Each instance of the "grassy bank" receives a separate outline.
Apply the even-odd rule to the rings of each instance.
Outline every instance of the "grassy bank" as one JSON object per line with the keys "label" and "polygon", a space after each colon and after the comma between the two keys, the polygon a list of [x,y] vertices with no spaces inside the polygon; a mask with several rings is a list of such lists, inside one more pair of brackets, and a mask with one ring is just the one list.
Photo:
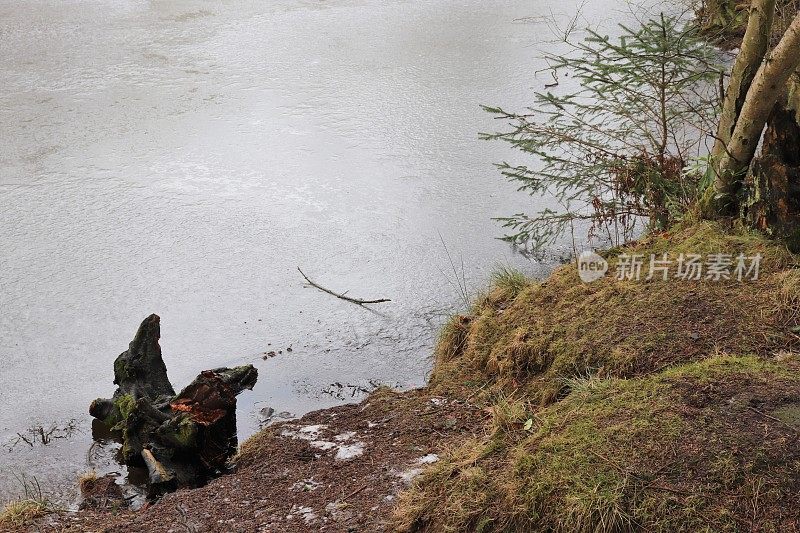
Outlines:
{"label": "grassy bank", "polygon": [[[590,284],[580,282],[575,266],[564,266],[542,283],[501,277],[468,315],[455,317],[442,332],[431,387],[439,391],[461,392],[479,387],[494,416],[484,435],[457,447],[404,494],[393,524],[402,531],[737,531],[744,530],[789,531],[800,528],[800,450],[797,443],[800,426],[800,361],[796,353],[800,312],[800,271],[793,269],[797,259],[780,246],[748,231],[724,230],[715,224],[698,224],[651,237],[624,251],[630,254],[728,253],[764,256],[758,281],[620,281],[611,276]],[[612,273],[620,249],[608,253]]]}
{"label": "grassy bank", "polygon": [[[626,378],[648,374],[670,365],[701,360],[716,352],[765,355],[795,346],[798,338],[787,329],[798,318],[800,273],[792,268],[797,258],[781,247],[748,230],[724,230],[714,223],[697,223],[652,236],[629,247],[608,252],[609,275],[591,284],[581,283],[574,265],[563,266],[542,282],[505,278],[498,279],[493,288],[476,302],[470,314],[455,317],[445,326],[436,350],[436,362],[430,386],[443,390],[453,386],[489,382],[506,390],[524,393],[534,404],[547,405],[566,391],[565,382],[591,375]],[[650,281],[618,281],[613,274],[621,252],[649,257],[669,253],[673,261],[681,254],[709,255],[716,253],[762,255],[759,280],[740,282],[735,280],[699,282],[660,279],[660,274]],[[645,265],[642,278],[648,273]]]}

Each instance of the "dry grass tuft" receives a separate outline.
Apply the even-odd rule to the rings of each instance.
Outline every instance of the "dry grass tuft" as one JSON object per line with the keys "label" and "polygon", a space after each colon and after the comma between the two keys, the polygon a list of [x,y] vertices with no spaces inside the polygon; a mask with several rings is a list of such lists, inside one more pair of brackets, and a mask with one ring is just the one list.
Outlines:
{"label": "dry grass tuft", "polygon": [[23,475],[17,478],[21,486],[22,495],[18,499],[7,502],[5,506],[0,512],[0,531],[18,529],[28,525],[32,521],[56,510],[52,504],[44,495],[36,478],[29,478]]}
{"label": "dry grass tuft", "polygon": [[82,493],[86,492],[93,484],[97,482],[98,478],[96,471],[92,470],[81,475],[78,479],[79,488]]}
{"label": "dry grass tuft", "polygon": [[20,528],[32,521],[43,516],[49,512],[49,505],[44,500],[26,499],[21,499],[8,502],[2,511],[0,511],[0,528]]}

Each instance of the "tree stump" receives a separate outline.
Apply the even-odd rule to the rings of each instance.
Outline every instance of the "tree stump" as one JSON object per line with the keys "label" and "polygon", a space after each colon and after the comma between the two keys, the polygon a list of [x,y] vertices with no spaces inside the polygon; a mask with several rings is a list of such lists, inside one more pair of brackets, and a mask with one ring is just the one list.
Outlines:
{"label": "tree stump", "polygon": [[800,124],[798,112],[779,103],[772,111],[765,132],[760,156],[753,161],[745,181],[746,197],[742,203],[742,217],[747,219],[752,225],[769,234],[784,239],[791,251],[796,252],[800,251]]}
{"label": "tree stump", "polygon": [[89,409],[90,413],[120,435],[122,446],[121,454],[123,464],[148,468],[150,495],[157,495],[179,488],[201,486],[211,478],[226,471],[231,457],[236,453],[238,446],[236,427],[236,396],[246,389],[251,390],[257,381],[257,370],[251,365],[202,371],[195,380],[176,395],[168,378],[159,343],[160,333],[160,318],[152,314],[142,322],[128,349],[117,357],[114,363],[114,382],[118,387],[111,399],[95,399]]}

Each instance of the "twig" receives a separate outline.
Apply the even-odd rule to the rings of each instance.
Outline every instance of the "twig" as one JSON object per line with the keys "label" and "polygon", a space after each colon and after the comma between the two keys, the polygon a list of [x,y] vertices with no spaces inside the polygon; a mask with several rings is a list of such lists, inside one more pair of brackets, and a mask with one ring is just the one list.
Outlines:
{"label": "twig", "polygon": [[706,132],[708,136],[713,138],[716,140],[721,142],[721,145],[727,154],[730,158],[737,162],[739,162],[739,160],[728,150],[727,145],[720,137],[710,132]]}
{"label": "twig", "polygon": [[753,407],[749,406],[747,408],[752,411],[768,419],[775,421],[791,430],[796,433],[796,431],[793,426],[778,418],[763,412]]}
{"label": "twig", "polygon": [[346,293],[337,293],[322,286],[314,282],[307,277],[298,266],[297,269],[308,283],[312,286],[324,292],[346,301],[359,305],[383,303],[392,301],[389,299],[385,299],[365,300],[346,296]]}
{"label": "twig", "polygon": [[[31,447],[35,446],[33,445],[35,444],[20,433],[18,432],[16,433],[19,438]],[[17,444],[19,441],[18,439]]]}
{"label": "twig", "polygon": [[344,501],[358,494],[367,488],[368,485],[364,485],[359,488],[353,491],[347,495],[343,498],[341,499]]}
{"label": "twig", "polygon": [[624,475],[629,475],[641,481],[645,481],[644,479],[635,473],[627,470],[623,468],[615,462],[608,458],[590,449],[588,451],[607,464],[613,467],[617,470]]}
{"label": "twig", "polygon": [[466,403],[484,389],[485,389],[489,383],[487,380],[481,387],[474,391],[468,396],[464,399],[465,404]]}
{"label": "twig", "polygon": [[644,488],[649,488],[666,492],[668,492],[680,495],[693,495],[694,493],[677,489],[672,488],[660,485],[648,485]]}
{"label": "twig", "polygon": [[440,269],[440,271],[450,285],[456,288],[465,307],[469,308],[470,302],[467,285],[466,278],[464,274],[464,267],[463,254],[461,257],[461,277],[459,278],[458,270],[449,251],[441,233],[437,229],[437,233],[447,256],[451,267],[454,273],[454,279],[451,283],[450,279],[445,272]]}
{"label": "twig", "polygon": [[197,529],[191,524],[190,524],[187,511],[181,504],[175,506],[176,510],[181,514],[182,520],[178,521],[178,524],[185,528],[188,533],[196,533]]}

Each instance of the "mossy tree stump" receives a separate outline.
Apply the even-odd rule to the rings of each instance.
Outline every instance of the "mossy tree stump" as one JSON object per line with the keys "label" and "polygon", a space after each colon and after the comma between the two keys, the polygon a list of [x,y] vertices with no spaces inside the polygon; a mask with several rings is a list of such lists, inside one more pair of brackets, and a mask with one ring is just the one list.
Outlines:
{"label": "mossy tree stump", "polygon": [[160,333],[160,318],[152,314],[143,321],[128,349],[117,357],[114,363],[114,383],[119,386],[111,399],[96,399],[90,406],[89,413],[120,433],[122,444],[122,463],[148,468],[151,493],[158,494],[181,487],[195,487],[204,484],[208,479],[225,471],[238,446],[236,430],[236,396],[246,389],[252,389],[257,379],[257,371],[252,365],[203,371],[194,381],[176,395],[168,378],[159,343]]}
{"label": "mossy tree stump", "polygon": [[753,161],[745,181],[745,189],[748,193],[742,205],[742,214],[751,224],[768,233],[784,238],[791,251],[800,251],[800,112],[779,103],[771,113],[765,133],[760,156]]}

